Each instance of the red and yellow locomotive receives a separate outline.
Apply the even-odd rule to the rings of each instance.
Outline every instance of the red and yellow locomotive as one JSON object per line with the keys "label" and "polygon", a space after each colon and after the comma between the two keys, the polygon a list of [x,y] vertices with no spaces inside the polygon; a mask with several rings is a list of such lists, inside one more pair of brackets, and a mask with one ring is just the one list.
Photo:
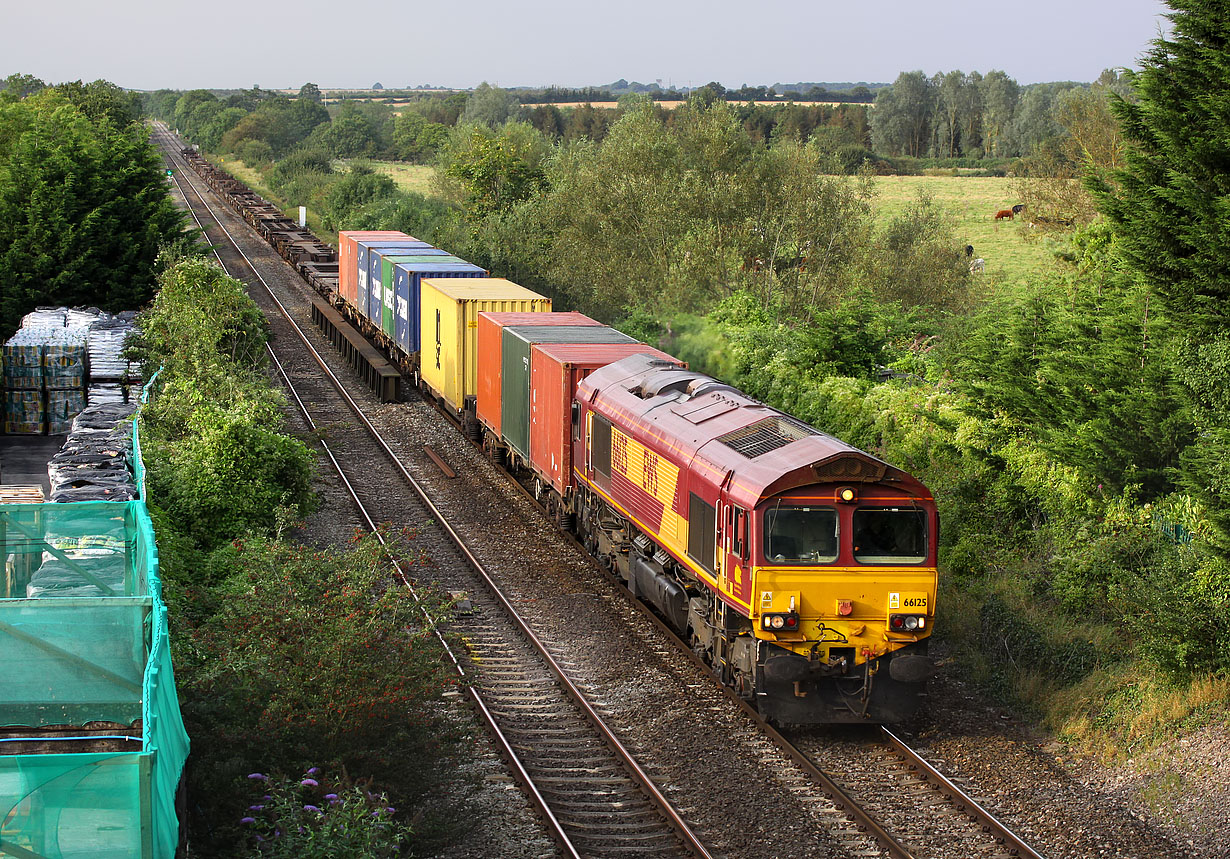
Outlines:
{"label": "red and yellow locomotive", "polygon": [[574,490],[565,499],[583,539],[615,568],[634,593],[649,603],[764,715],[782,722],[899,721],[913,713],[933,662],[925,655],[935,609],[938,524],[934,499],[912,476],[706,376],[653,356],[636,355],[598,369],[578,384],[572,413]]}

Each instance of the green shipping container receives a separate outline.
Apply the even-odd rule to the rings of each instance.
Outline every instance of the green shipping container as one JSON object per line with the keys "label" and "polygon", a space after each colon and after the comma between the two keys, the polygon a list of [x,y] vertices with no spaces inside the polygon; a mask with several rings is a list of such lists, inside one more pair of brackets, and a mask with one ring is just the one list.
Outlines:
{"label": "green shipping container", "polygon": [[455,264],[464,264],[466,261],[442,251],[438,253],[419,253],[382,257],[381,274],[381,283],[387,285],[383,292],[382,321],[382,330],[389,339],[397,343],[395,325],[394,265],[402,263],[437,262],[448,265]]}
{"label": "green shipping container", "polygon": [[538,343],[583,344],[635,343],[636,339],[607,326],[562,326],[527,325],[504,327],[502,331],[501,392],[501,434],[505,443],[528,461],[531,381],[531,346]]}

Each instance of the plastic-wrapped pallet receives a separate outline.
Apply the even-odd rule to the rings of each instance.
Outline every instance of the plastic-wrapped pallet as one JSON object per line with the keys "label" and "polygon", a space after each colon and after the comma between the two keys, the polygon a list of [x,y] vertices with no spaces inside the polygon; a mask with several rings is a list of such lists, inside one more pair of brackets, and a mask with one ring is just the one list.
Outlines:
{"label": "plastic-wrapped pallet", "polygon": [[97,382],[91,381],[88,387],[86,399],[89,404],[102,404],[125,403],[128,395],[127,387],[118,382]]}
{"label": "plastic-wrapped pallet", "polygon": [[67,434],[70,430],[74,419],[85,407],[85,391],[81,389],[49,389],[46,393],[46,409],[47,431],[50,435]]}
{"label": "plastic-wrapped pallet", "polygon": [[109,317],[101,317],[89,327],[88,341],[90,380],[120,381],[129,375],[129,364],[122,356],[126,339],[133,330],[131,322]]}
{"label": "plastic-wrapped pallet", "polygon": [[65,327],[89,327],[101,319],[111,318],[111,315],[94,307],[87,308],[77,308],[65,309]]}
{"label": "plastic-wrapped pallet", "polygon": [[5,390],[5,432],[9,434],[43,434],[46,429],[44,394],[42,390],[11,390]]}
{"label": "plastic-wrapped pallet", "polygon": [[22,317],[21,328],[25,329],[38,328],[65,327],[66,323],[66,315],[67,309],[63,307],[45,307],[39,307]]}
{"label": "plastic-wrapped pallet", "polygon": [[47,389],[84,389],[87,376],[87,350],[88,328],[79,326],[71,328],[50,329],[43,354],[44,382]]}
{"label": "plastic-wrapped pallet", "polygon": [[137,487],[129,481],[128,483],[106,484],[94,483],[82,486],[66,486],[53,490],[49,497],[49,501],[55,503],[72,503],[86,501],[124,501],[137,500],[138,496]]}
{"label": "plastic-wrapped pallet", "polygon": [[136,407],[122,402],[89,405],[72,422],[72,432],[60,450],[48,464],[48,474],[52,489],[49,500],[56,503],[101,500],[127,501],[137,498],[138,493],[130,462],[132,424],[130,419]]}
{"label": "plastic-wrapped pallet", "polygon": [[44,382],[44,352],[46,343],[56,329],[44,327],[21,328],[3,345],[4,380],[6,389],[42,389]]}
{"label": "plastic-wrapped pallet", "polygon": [[90,404],[73,422],[71,434],[75,436],[81,433],[105,433],[126,439],[131,437],[131,418],[137,409],[134,403],[102,403],[100,404]]}

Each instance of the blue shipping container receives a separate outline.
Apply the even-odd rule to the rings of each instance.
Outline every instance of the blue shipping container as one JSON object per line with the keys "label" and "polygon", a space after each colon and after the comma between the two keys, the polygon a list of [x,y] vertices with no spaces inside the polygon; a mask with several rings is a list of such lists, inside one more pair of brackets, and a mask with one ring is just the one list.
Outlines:
{"label": "blue shipping container", "polygon": [[429,246],[420,247],[424,242],[403,242],[395,245],[375,246],[370,249],[368,256],[368,273],[369,295],[367,309],[367,317],[379,327],[381,323],[382,313],[382,303],[393,304],[391,295],[386,296],[383,281],[383,261],[386,256],[449,256],[449,252]]}
{"label": "blue shipping container", "polygon": [[[356,267],[356,312],[370,319],[369,310],[371,292],[370,276],[372,251],[392,247],[401,247],[415,250],[432,248],[429,243],[418,240],[396,239],[382,239],[380,240],[357,240]],[[378,315],[374,318],[378,327],[381,322]]]}
{"label": "blue shipping container", "polygon": [[401,349],[408,354],[416,354],[420,349],[420,282],[422,278],[443,277],[488,277],[488,272],[480,267],[469,263],[442,265],[433,265],[429,263],[400,263],[394,266],[394,277],[396,328],[396,340]]}

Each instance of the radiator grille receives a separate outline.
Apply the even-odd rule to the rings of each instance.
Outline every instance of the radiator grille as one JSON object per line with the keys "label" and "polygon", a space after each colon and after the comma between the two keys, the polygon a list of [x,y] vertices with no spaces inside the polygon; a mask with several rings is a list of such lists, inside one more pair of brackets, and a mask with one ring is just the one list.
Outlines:
{"label": "radiator grille", "polygon": [[807,437],[819,435],[817,431],[799,421],[783,415],[774,415],[719,437],[717,440],[746,457],[752,459]]}

